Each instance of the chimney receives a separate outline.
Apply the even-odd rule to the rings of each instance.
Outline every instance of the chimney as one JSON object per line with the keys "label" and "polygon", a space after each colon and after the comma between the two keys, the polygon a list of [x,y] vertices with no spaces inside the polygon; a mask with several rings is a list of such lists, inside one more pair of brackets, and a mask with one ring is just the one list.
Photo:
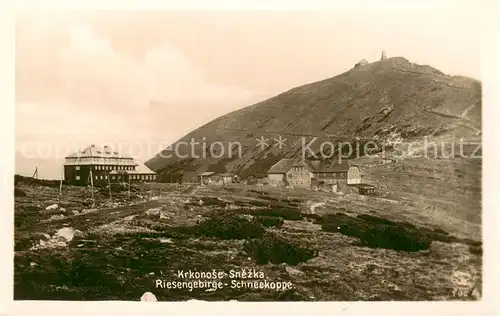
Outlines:
{"label": "chimney", "polygon": [[386,53],[383,49],[382,51],[381,60],[383,60],[387,59]]}

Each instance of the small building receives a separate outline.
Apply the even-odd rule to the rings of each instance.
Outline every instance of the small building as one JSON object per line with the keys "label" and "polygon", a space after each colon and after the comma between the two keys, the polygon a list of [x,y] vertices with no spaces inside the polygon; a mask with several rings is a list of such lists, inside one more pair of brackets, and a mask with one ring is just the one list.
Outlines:
{"label": "small building", "polygon": [[199,183],[202,185],[206,185],[211,184],[213,180],[212,177],[213,176],[215,175],[215,172],[203,172],[197,176],[198,182]]}
{"label": "small building", "polygon": [[92,145],[77,152],[71,154],[65,157],[64,168],[64,180],[75,185],[89,185],[93,183],[95,186],[105,185],[109,182],[128,182],[129,175],[134,175],[133,180],[145,180],[154,181],[156,178],[156,174],[145,166],[137,164],[132,157],[121,154],[107,146],[101,148],[95,145]]}
{"label": "small building", "polygon": [[375,186],[370,184],[365,184],[362,183],[358,184],[353,184],[350,186],[357,188],[360,195],[373,195],[375,190]]}
{"label": "small building", "polygon": [[203,185],[224,185],[226,184],[235,182],[235,175],[234,175],[230,173],[221,173],[219,174],[215,172],[207,172],[209,171],[201,173],[197,176],[198,182],[199,183]]}
{"label": "small building", "polygon": [[281,159],[269,169],[267,173],[268,179],[268,184],[271,186],[284,186],[288,184],[286,180],[286,174],[292,167],[297,161],[296,159]]}
{"label": "small building", "polygon": [[310,188],[319,188],[323,189],[328,188],[328,191],[339,192],[348,192],[352,191],[348,185],[353,184],[361,183],[361,176],[359,168],[348,161],[344,161],[340,163],[334,162],[329,162],[324,160],[282,159],[270,168],[268,175],[269,184],[273,186],[288,186]]}
{"label": "small building", "polygon": [[217,175],[223,183],[223,184],[227,184],[235,182],[235,175],[234,175],[230,173],[222,173]]}

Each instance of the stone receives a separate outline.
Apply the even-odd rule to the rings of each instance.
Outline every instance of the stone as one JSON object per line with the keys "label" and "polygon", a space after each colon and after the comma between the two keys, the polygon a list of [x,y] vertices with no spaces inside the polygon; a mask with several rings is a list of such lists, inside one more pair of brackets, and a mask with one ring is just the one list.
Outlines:
{"label": "stone", "polygon": [[64,215],[60,214],[58,215],[53,215],[48,219],[51,220],[57,220],[64,219],[65,217]]}
{"label": "stone", "polygon": [[160,219],[170,219],[170,217],[166,215],[167,214],[162,211],[160,211]]}
{"label": "stone", "polygon": [[305,273],[297,269],[292,268],[287,266],[285,269],[289,275],[297,277],[299,276],[303,276],[304,274]]}
{"label": "stone", "polygon": [[59,205],[58,207],[58,204],[53,204],[51,205],[46,207],[45,210],[54,210],[58,209]]}
{"label": "stone", "polygon": [[311,204],[310,210],[310,214],[316,214],[315,211],[317,207],[320,207],[325,205],[325,203],[316,203],[312,205]]}
{"label": "stone", "polygon": [[132,216],[125,217],[124,220],[125,221],[130,221],[138,215],[130,215]]}
{"label": "stone", "polygon": [[146,292],[141,296],[140,300],[142,301],[151,302],[157,302],[157,298],[156,297],[153,293],[149,292]]}
{"label": "stone", "polygon": [[144,213],[147,215],[152,215],[154,216],[159,215],[162,208],[160,207],[158,208],[153,208],[149,209]]}
{"label": "stone", "polygon": [[56,233],[53,238],[58,238],[66,240],[68,242],[69,242],[74,238],[75,232],[71,227],[65,227],[60,229],[59,229]]}
{"label": "stone", "polygon": [[85,236],[85,235],[82,231],[75,229],[74,232],[74,237],[76,237],[81,238]]}

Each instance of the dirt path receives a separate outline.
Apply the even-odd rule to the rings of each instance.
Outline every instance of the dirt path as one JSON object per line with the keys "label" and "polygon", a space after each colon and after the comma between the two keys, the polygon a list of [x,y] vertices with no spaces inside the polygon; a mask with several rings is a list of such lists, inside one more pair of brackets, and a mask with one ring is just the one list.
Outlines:
{"label": "dirt path", "polygon": [[153,200],[132,205],[113,208],[100,209],[90,212],[66,217],[62,219],[42,222],[30,227],[25,230],[31,232],[35,231],[44,232],[56,228],[60,228],[64,226],[69,226],[83,231],[88,229],[90,227],[100,226],[114,221],[121,218],[141,213],[150,208],[159,207],[165,203],[165,199]]}

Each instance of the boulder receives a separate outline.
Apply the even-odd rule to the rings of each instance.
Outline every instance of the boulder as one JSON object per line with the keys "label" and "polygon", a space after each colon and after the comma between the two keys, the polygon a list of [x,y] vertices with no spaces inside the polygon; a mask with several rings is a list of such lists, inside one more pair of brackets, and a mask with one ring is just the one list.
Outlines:
{"label": "boulder", "polygon": [[315,210],[316,210],[317,207],[320,207],[325,205],[325,203],[316,203],[310,206],[309,214],[316,214]]}
{"label": "boulder", "polygon": [[64,219],[65,217],[64,215],[60,214],[58,215],[53,215],[48,219],[51,220],[57,220]]}
{"label": "boulder", "polygon": [[153,293],[149,292],[146,292],[141,296],[140,300],[142,301],[151,302],[157,302],[157,298],[156,297]]}
{"label": "boulder", "polygon": [[66,242],[70,242],[75,236],[78,237],[82,237],[83,235],[83,233],[81,231],[73,229],[74,228],[69,227],[66,227],[59,229],[56,233],[53,238],[56,238],[61,240],[65,240]]}
{"label": "boulder", "polygon": [[305,273],[297,269],[295,269],[291,267],[287,267],[285,268],[287,272],[290,276],[298,277],[301,276],[305,275],[303,274]]}
{"label": "boulder", "polygon": [[58,204],[53,204],[51,205],[46,207],[45,210],[54,210],[58,209],[59,205],[58,207]]}

